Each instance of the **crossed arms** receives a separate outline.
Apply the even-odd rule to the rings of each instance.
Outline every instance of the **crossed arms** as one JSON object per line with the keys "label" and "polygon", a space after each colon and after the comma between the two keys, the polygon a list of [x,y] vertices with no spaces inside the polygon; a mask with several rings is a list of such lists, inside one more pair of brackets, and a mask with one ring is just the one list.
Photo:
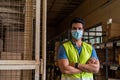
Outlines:
{"label": "crossed arms", "polygon": [[90,58],[87,63],[88,64],[78,64],[78,68],[75,68],[75,63],[71,63],[67,60],[69,59],[62,59],[58,60],[58,64],[60,69],[62,73],[68,74],[72,74],[84,72],[88,72],[97,73],[99,70],[100,65],[99,60],[98,60],[94,58]]}

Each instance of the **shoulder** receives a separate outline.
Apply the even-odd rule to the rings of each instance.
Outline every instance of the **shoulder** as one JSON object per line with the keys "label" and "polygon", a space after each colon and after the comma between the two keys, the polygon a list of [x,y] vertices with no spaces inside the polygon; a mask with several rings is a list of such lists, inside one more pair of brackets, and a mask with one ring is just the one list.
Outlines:
{"label": "shoulder", "polygon": [[65,41],[67,42],[62,43],[63,46],[70,44],[72,42],[69,40]]}
{"label": "shoulder", "polygon": [[68,41],[64,41],[63,44],[65,44],[71,42],[70,40],[66,40]]}
{"label": "shoulder", "polygon": [[83,43],[82,42],[83,46],[92,47],[92,45],[88,43],[84,42]]}

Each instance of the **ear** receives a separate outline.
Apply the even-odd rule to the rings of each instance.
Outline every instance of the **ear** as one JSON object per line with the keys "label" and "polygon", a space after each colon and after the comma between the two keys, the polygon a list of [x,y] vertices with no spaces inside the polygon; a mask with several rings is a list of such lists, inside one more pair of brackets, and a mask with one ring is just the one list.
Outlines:
{"label": "ear", "polygon": [[84,33],[84,28],[83,31]]}

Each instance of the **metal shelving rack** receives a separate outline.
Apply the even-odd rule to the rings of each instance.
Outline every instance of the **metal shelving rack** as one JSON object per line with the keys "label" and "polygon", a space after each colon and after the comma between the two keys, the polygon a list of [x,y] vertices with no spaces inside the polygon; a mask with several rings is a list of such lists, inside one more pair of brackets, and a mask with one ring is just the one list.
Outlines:
{"label": "metal shelving rack", "polygon": [[56,66],[57,63],[56,60],[58,60],[54,58],[56,57],[57,59],[57,55],[54,54],[57,54],[55,48],[56,47],[55,44],[57,42],[61,43],[60,44],[69,39],[70,39],[71,35],[70,37],[70,32],[71,31],[67,30],[65,31],[59,35],[50,40],[49,39],[47,46],[48,44],[47,48],[48,46],[47,50],[48,48],[47,52],[48,56],[47,54],[47,74],[48,72],[47,76],[47,80],[60,80],[61,78],[61,73],[59,68],[57,64]]}
{"label": "metal shelving rack", "polygon": [[[117,76],[117,78],[115,72],[120,70],[120,64],[118,55],[119,53],[118,54],[117,49],[120,49],[120,37],[117,38],[114,38],[111,40],[106,41],[106,42],[99,45],[100,46],[100,50],[105,52],[106,53],[101,52],[101,54],[105,54],[103,56],[105,55],[104,59],[105,57],[104,61],[105,59],[105,61],[101,63],[101,69],[104,69],[105,71],[105,80],[110,80],[114,79],[115,80],[119,80],[120,78],[120,77]],[[110,60],[111,56],[112,54],[112,59],[111,59]],[[111,52],[111,53],[108,52],[112,51]],[[112,60],[112,62],[110,61]]]}

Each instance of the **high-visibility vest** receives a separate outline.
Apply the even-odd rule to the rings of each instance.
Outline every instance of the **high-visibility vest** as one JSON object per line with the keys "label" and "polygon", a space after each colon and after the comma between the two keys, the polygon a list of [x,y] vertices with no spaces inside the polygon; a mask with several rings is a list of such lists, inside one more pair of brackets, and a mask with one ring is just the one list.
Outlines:
{"label": "high-visibility vest", "polygon": [[[89,59],[90,59],[92,52],[92,46],[91,45],[84,42],[82,42],[82,49],[80,55],[79,55],[78,51],[72,43],[71,41],[68,41],[63,44],[63,45],[65,49],[68,59],[70,63],[75,63],[86,64]],[[93,73],[83,72],[82,73],[74,74],[62,74],[62,80],[93,80]]]}

